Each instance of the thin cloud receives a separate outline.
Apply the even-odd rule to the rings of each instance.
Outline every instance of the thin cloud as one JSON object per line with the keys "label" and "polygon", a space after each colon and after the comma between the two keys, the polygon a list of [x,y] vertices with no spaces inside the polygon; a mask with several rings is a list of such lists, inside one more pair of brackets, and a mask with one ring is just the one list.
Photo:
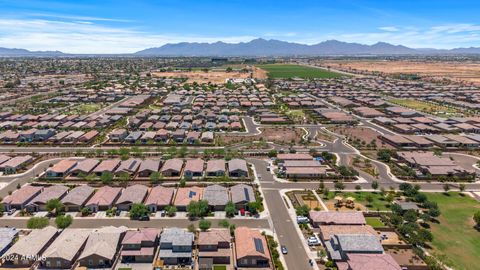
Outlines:
{"label": "thin cloud", "polygon": [[377,29],[389,32],[396,32],[400,30],[397,27],[393,26],[384,26],[386,27],[381,27]]}
{"label": "thin cloud", "polygon": [[66,15],[62,14],[44,13],[30,13],[26,16],[37,17],[59,19],[73,20],[76,21],[85,21],[116,22],[120,22],[124,23],[133,22],[135,21],[125,19],[111,18],[96,17],[90,16],[86,16]]}

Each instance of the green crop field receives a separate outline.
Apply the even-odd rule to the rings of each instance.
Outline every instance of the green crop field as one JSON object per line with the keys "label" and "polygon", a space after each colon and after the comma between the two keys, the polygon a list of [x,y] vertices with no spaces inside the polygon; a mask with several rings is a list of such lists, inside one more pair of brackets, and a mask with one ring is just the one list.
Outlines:
{"label": "green crop field", "polygon": [[474,199],[468,196],[462,196],[456,192],[450,192],[448,196],[441,193],[426,193],[429,200],[437,203],[442,214],[438,219],[439,223],[431,223],[431,230],[434,237],[432,244],[433,250],[430,250],[434,255],[442,259],[446,264],[454,269],[461,270],[473,269],[472,266],[476,265],[480,256],[480,232],[474,228],[473,214],[480,209],[480,203]]}
{"label": "green crop field", "polygon": [[336,78],[344,75],[337,73],[318,68],[311,67],[291,64],[266,64],[264,65],[258,65],[257,67],[265,70],[270,78],[292,78],[296,77],[303,78]]}

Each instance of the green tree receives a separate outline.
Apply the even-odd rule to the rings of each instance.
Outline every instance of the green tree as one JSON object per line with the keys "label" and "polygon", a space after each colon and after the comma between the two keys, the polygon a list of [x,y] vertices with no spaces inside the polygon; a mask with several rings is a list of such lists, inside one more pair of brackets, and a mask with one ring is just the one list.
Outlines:
{"label": "green tree", "polygon": [[462,184],[459,184],[459,188],[460,192],[464,192],[466,188],[465,184],[464,183],[460,183]]}
{"label": "green tree", "polygon": [[197,202],[195,201],[191,201],[187,206],[187,211],[189,215],[190,218],[202,217],[206,216],[209,212],[209,209],[208,202],[204,200],[201,200]]}
{"label": "green tree", "polygon": [[175,206],[167,206],[165,209],[165,211],[167,215],[167,216],[172,217],[176,215],[177,209]]}
{"label": "green tree", "polygon": [[41,229],[46,227],[49,225],[49,221],[47,217],[31,217],[27,222],[27,228],[30,229]]}
{"label": "green tree", "polygon": [[113,180],[113,176],[114,177],[112,173],[107,171],[108,172],[103,172],[100,178],[101,182],[105,185],[111,184]]}
{"label": "green tree", "polygon": [[229,217],[234,217],[236,212],[236,208],[234,203],[231,201],[227,202],[227,203],[225,207],[226,216]]}
{"label": "green tree", "polygon": [[224,219],[222,221],[221,219],[218,223],[218,225],[224,228],[228,228],[230,225],[228,220]]}
{"label": "green tree", "polygon": [[417,214],[415,210],[410,209],[410,210],[405,211],[404,215],[403,213],[403,219],[404,217],[405,221],[413,223],[414,222],[416,222],[417,218]]}
{"label": "green tree", "polygon": [[179,183],[180,188],[181,187],[185,187],[186,185],[186,180],[183,178],[182,178]]}
{"label": "green tree", "polygon": [[296,208],[296,215],[299,216],[308,216],[310,209],[307,205],[302,205],[297,207]]}
{"label": "green tree", "polygon": [[258,214],[258,212],[260,208],[259,202],[250,202],[248,203],[246,208],[254,215]]}
{"label": "green tree", "polygon": [[277,157],[278,153],[276,150],[270,150],[267,154],[269,158],[276,157]]}
{"label": "green tree", "polygon": [[160,172],[153,172],[152,174],[151,172],[150,179],[150,183],[152,184],[156,184],[160,181],[161,177],[162,176]]}
{"label": "green tree", "polygon": [[337,181],[336,183],[335,181],[334,187],[336,191],[341,191],[345,189],[345,186],[343,182],[341,181]]}
{"label": "green tree", "polygon": [[91,212],[90,208],[86,207],[83,207],[81,210],[82,217],[83,216],[87,216],[91,214]]}
{"label": "green tree", "polygon": [[119,181],[123,184],[127,184],[130,180],[130,175],[128,173],[124,172],[125,173],[121,173],[119,177]]}
{"label": "green tree", "polygon": [[372,189],[374,189],[375,192],[378,188],[379,186],[379,185],[378,181],[373,181],[371,185]]}
{"label": "green tree", "polygon": [[55,213],[55,215],[57,215],[63,212],[64,208],[64,206],[62,202],[58,199],[51,199],[49,200],[48,200],[45,207],[46,207],[47,211],[52,212],[50,213]]}
{"label": "green tree", "polygon": [[194,233],[196,232],[196,228],[194,224],[192,224],[194,223],[190,224],[187,228],[188,231]]}
{"label": "green tree", "polygon": [[211,222],[208,220],[200,220],[199,224],[199,228],[203,231],[207,231],[211,226]]}
{"label": "green tree", "polygon": [[141,203],[134,203],[131,208],[129,214],[130,218],[135,220],[145,216],[148,216],[150,212],[147,206]]}
{"label": "green tree", "polygon": [[450,189],[450,185],[447,183],[446,182],[443,186],[444,192],[447,193],[448,193],[448,192]]}
{"label": "green tree", "polygon": [[473,217],[474,221],[475,221],[477,229],[479,226],[480,228],[480,210],[478,210],[474,213]]}
{"label": "green tree", "polygon": [[321,178],[318,189],[321,193],[323,191],[325,187],[324,180],[322,179]]}
{"label": "green tree", "polygon": [[372,195],[371,194],[367,194],[365,197],[366,202],[367,200],[368,206],[372,206],[371,205],[374,199]]}
{"label": "green tree", "polygon": [[57,228],[62,229],[64,229],[70,226],[73,221],[73,220],[72,216],[68,215],[61,215],[56,217],[55,221]]}

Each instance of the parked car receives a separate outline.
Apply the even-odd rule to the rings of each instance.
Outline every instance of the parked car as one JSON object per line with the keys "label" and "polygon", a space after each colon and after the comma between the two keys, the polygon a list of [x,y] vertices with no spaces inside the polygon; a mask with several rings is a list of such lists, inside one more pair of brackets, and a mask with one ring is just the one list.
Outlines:
{"label": "parked car", "polygon": [[7,214],[10,216],[14,214],[16,211],[16,209],[10,209]]}
{"label": "parked car", "polygon": [[288,254],[288,250],[286,246],[282,245],[281,248],[282,255],[283,254]]}
{"label": "parked car", "polygon": [[309,219],[307,217],[303,216],[297,216],[297,224],[301,224],[308,223],[309,221]]}
{"label": "parked car", "polygon": [[138,219],[141,221],[149,221],[150,219],[150,217],[148,216],[142,216]]}
{"label": "parked car", "polygon": [[317,237],[313,236],[310,236],[307,240],[308,245],[311,246],[319,245],[320,243],[320,242]]}

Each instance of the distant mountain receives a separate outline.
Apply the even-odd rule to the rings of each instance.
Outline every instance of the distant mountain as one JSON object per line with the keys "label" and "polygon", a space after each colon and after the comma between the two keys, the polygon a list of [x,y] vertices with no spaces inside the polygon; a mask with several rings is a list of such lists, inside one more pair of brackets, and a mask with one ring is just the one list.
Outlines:
{"label": "distant mountain", "polygon": [[192,56],[277,56],[300,55],[306,56],[337,55],[388,55],[411,54],[419,54],[420,52],[414,49],[399,45],[393,45],[388,43],[380,42],[373,45],[367,45],[355,43],[350,43],[333,40],[326,41],[312,45],[293,43],[276,40],[255,39],[249,42],[233,43],[215,42],[217,43],[187,43],[167,44],[160,47],[147,49],[135,53],[135,55]]}
{"label": "distant mountain", "polygon": [[65,54],[59,51],[30,51],[25,49],[9,48],[4,48],[0,47],[0,56],[6,57],[7,56],[16,57],[27,56],[25,57],[32,56],[30,57],[39,56],[60,56],[65,55]]}
{"label": "distant mountain", "polygon": [[329,40],[316,44],[310,45],[274,40],[269,40],[258,38],[248,42],[232,43],[227,43],[219,41],[214,43],[193,43],[185,42],[173,44],[166,44],[160,47],[150,48],[142,50],[132,54],[68,54],[58,51],[31,51],[23,49],[16,49],[0,48],[0,57],[53,57],[58,56],[79,57],[92,56],[90,57],[103,56],[183,56],[245,56],[250,57],[273,56],[319,56],[342,55],[349,56],[372,55],[443,55],[480,54],[480,48],[471,47],[469,48],[457,48],[449,50],[429,48],[411,48],[401,45],[393,45],[385,42],[381,42],[371,45],[344,42],[335,40]]}

